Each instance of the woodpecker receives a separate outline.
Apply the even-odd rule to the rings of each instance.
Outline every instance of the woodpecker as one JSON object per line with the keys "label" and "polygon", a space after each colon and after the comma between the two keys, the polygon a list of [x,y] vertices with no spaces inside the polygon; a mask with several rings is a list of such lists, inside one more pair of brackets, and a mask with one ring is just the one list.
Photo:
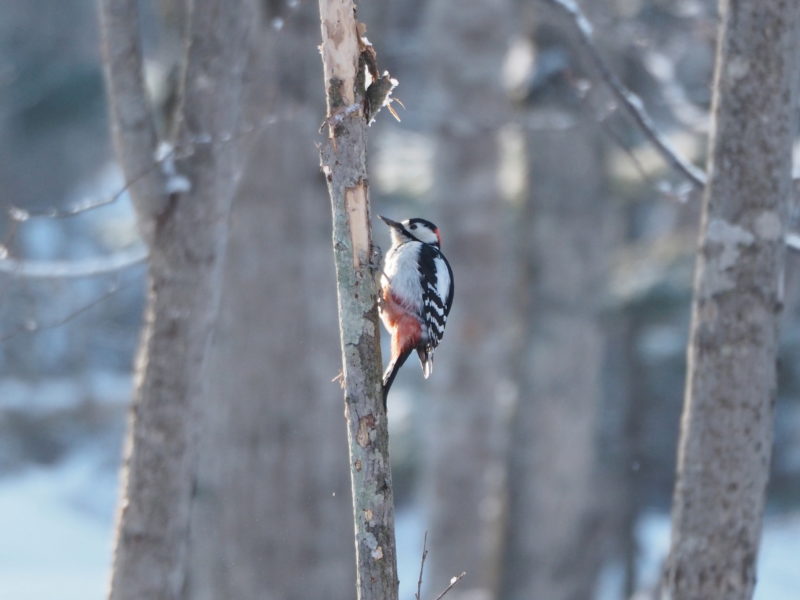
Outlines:
{"label": "woodpecker", "polygon": [[382,220],[390,227],[392,244],[385,257],[381,282],[380,317],[391,338],[391,357],[383,376],[384,406],[390,388],[397,373],[413,350],[417,350],[424,377],[428,378],[432,372],[434,351],[443,337],[446,321],[452,305],[454,288],[452,269],[440,249],[441,239],[438,228],[428,220],[414,217],[398,223],[381,215]]}

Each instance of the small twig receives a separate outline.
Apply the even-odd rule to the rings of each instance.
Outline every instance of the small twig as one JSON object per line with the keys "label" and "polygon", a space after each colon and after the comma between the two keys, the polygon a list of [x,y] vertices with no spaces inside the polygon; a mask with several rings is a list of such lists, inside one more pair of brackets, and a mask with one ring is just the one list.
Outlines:
{"label": "small twig", "polygon": [[51,208],[38,211],[28,210],[12,205],[7,209],[13,221],[20,222],[28,220],[30,218],[42,218],[63,219],[73,217],[114,203],[127,192],[132,185],[147,175],[154,169],[158,167],[158,163],[155,163],[144,172],[128,181],[118,190],[111,196],[97,200],[88,200],[74,204],[63,209]]}
{"label": "small twig", "polygon": [[109,287],[107,291],[97,297],[88,303],[62,317],[53,321],[42,324],[34,321],[29,321],[0,335],[0,343],[3,343],[21,334],[32,334],[37,333],[43,330],[59,327],[64,325],[108,299],[130,283],[118,284],[116,282]]}
{"label": "small twig", "polygon": [[[415,596],[415,600],[421,600],[421,594],[424,566],[428,554],[427,543],[427,538],[428,532],[426,531],[424,535],[423,544],[423,549],[421,559],[417,590]],[[436,600],[441,600],[466,574],[465,570],[458,575],[451,578],[449,585],[434,599]]]}
{"label": "small twig", "polygon": [[425,561],[427,557],[428,553],[427,546],[427,538],[428,532],[426,531],[424,535],[423,546],[423,550],[422,554],[418,582],[417,591],[415,595],[415,600],[421,600],[421,592],[423,573]]}
{"label": "small twig", "polygon": [[362,103],[354,103],[353,104],[338,110],[333,114],[326,118],[321,124],[318,131],[321,134],[326,126],[331,127],[335,126],[342,122],[346,117],[363,109]]}
{"label": "small twig", "polygon": [[642,132],[666,161],[691,182],[694,187],[703,188],[706,182],[706,173],[679,155],[675,149],[656,131],[655,124],[645,110],[640,98],[625,87],[609,67],[594,44],[591,24],[574,0],[541,0],[567,16],[578,35],[578,40],[588,55],[601,78],[607,85],[614,96],[632,118]]}
{"label": "small twig", "polygon": [[454,577],[450,580],[450,584],[433,600],[440,600],[466,575],[466,571],[462,571],[459,575]]}
{"label": "small twig", "polygon": [[175,148],[170,148],[159,156],[160,160],[157,160],[138,175],[132,178],[110,196],[98,199],[88,199],[60,209],[54,207],[41,210],[28,210],[12,204],[6,206],[11,223],[18,224],[34,218],[67,219],[114,203],[122,197],[133,185],[153,171],[162,167],[162,161],[172,159],[183,159],[194,154],[194,145],[215,144],[226,144],[239,141],[247,136],[261,132],[277,123],[286,121],[294,115],[290,110],[286,115],[269,115],[255,124],[249,125],[230,135],[222,136],[218,139],[210,138],[199,138],[191,141],[189,148],[180,152]]}

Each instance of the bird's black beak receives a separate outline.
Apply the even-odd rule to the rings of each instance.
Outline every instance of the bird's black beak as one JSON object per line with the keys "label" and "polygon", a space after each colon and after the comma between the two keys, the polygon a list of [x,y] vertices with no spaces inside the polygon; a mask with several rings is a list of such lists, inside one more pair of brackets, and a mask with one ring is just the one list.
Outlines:
{"label": "bird's black beak", "polygon": [[388,226],[399,231],[403,231],[403,225],[400,223],[379,215],[379,218]]}

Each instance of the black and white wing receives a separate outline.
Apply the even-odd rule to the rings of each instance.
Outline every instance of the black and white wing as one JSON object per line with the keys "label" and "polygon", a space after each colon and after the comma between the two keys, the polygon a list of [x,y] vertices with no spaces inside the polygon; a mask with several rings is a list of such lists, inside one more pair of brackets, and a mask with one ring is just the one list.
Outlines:
{"label": "black and white wing", "polygon": [[423,297],[422,314],[426,338],[423,347],[418,348],[419,355],[425,378],[429,376],[432,369],[433,352],[443,337],[447,319],[452,305],[454,287],[452,270],[448,262],[439,249],[432,245],[423,243],[418,260],[420,279]]}

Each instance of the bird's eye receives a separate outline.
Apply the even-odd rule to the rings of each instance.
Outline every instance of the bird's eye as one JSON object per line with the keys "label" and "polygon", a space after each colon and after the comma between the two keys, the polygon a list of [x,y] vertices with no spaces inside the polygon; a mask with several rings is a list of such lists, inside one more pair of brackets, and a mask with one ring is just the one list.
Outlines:
{"label": "bird's eye", "polygon": [[417,226],[416,224],[412,224],[411,226],[410,224],[410,229],[414,230],[415,228],[416,230]]}

